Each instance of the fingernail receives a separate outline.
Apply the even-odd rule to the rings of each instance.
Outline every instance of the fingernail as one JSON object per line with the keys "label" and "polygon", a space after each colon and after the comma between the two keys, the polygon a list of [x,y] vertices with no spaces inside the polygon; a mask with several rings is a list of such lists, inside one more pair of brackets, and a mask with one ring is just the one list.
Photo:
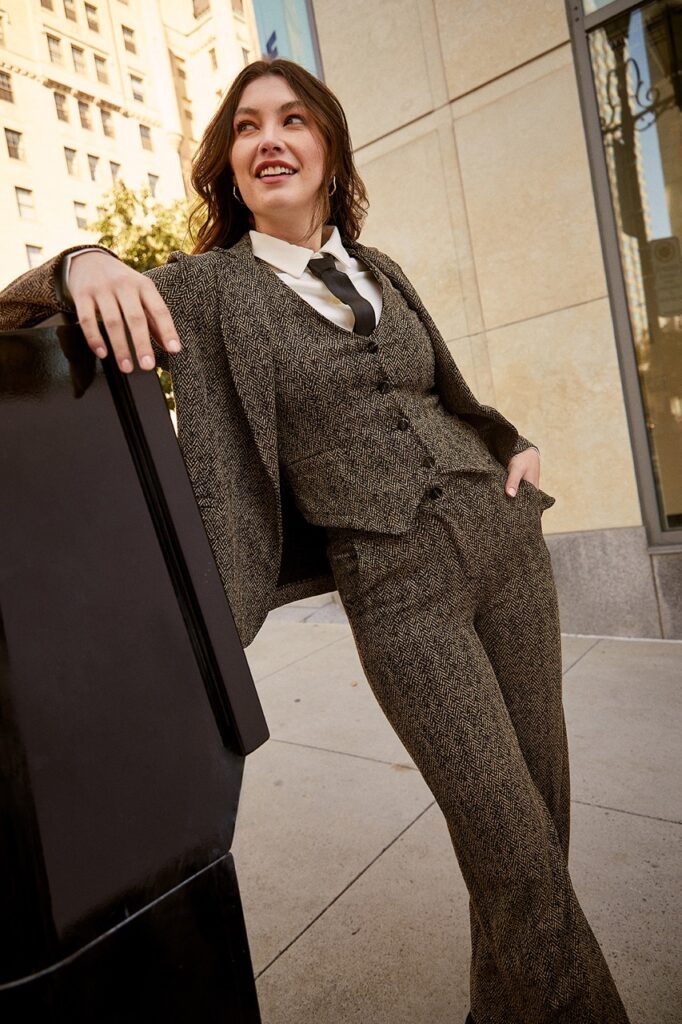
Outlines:
{"label": "fingernail", "polygon": [[128,359],[124,359],[121,363],[121,368],[124,372],[129,373],[132,369],[132,362]]}
{"label": "fingernail", "polygon": [[170,339],[167,346],[168,350],[172,352],[176,352],[180,351],[181,347],[180,342],[176,339]]}
{"label": "fingernail", "polygon": [[145,355],[141,357],[140,363],[143,368],[148,369],[152,368],[154,365],[154,358],[149,355]]}
{"label": "fingernail", "polygon": [[107,351],[106,347],[101,346],[96,349],[96,355],[101,358],[103,358],[107,355]]}
{"label": "fingernail", "polygon": [[509,488],[508,493],[512,496],[514,496],[516,493],[516,489],[512,487],[513,488]]}

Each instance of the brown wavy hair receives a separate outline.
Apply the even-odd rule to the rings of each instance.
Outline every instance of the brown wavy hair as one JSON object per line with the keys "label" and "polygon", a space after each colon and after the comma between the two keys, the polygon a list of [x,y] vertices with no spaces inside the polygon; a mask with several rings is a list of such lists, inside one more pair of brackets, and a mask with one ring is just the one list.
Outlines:
{"label": "brown wavy hair", "polygon": [[[215,246],[229,248],[248,230],[255,226],[250,210],[235,199],[232,189],[233,175],[230,158],[234,137],[234,118],[242,93],[249,83],[264,75],[281,75],[312,116],[325,144],[325,162],[323,179],[315,201],[309,229],[310,234],[329,221],[337,226],[342,239],[353,242],[358,238],[369,207],[366,189],[355,167],[349,131],[343,108],[334,94],[326,85],[297,63],[284,58],[258,60],[248,65],[237,75],[205,130],[192,162],[191,183],[198,198],[189,215],[189,232],[194,254],[206,252]],[[333,174],[336,178],[336,189],[330,197],[328,187]],[[201,222],[195,239],[192,225],[197,221]]]}

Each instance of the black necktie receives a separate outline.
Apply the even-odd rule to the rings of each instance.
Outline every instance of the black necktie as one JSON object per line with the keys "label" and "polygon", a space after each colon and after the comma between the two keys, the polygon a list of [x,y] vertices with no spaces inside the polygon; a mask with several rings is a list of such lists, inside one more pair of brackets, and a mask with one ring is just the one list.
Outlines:
{"label": "black necktie", "polygon": [[329,253],[324,253],[311,259],[308,264],[308,269],[324,283],[331,292],[352,309],[355,319],[354,332],[363,335],[369,335],[374,329],[376,325],[375,313],[371,303],[360,295],[347,274],[336,269],[333,255]]}

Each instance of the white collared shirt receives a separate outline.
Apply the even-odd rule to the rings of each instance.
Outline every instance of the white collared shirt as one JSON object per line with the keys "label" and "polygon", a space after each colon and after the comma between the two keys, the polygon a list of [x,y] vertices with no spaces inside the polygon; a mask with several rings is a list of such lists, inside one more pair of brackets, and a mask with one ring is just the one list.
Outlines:
{"label": "white collared shirt", "polygon": [[[355,320],[352,309],[333,294],[306,266],[316,251],[255,230],[249,230],[254,255],[270,265],[279,278],[319,312],[342,328],[349,331],[353,329]],[[344,247],[337,226],[328,224],[322,228],[323,243],[317,252],[330,253],[334,258],[337,269],[347,274],[360,295],[371,303],[378,324],[382,309],[382,292],[380,284],[370,268],[360,260],[351,256]]]}
{"label": "white collared shirt", "polygon": [[[306,268],[315,251],[259,231],[249,230],[254,255],[270,265],[279,278],[317,310],[340,327],[349,331],[353,329],[355,320],[351,307],[344,303],[330,291],[324,283]],[[369,267],[359,259],[350,256],[342,243],[340,234],[336,225],[326,224],[322,230],[323,243],[317,253],[327,252],[333,255],[337,269],[347,274],[360,295],[371,303],[378,324],[382,309],[382,292],[380,284]],[[63,275],[66,294],[69,299],[68,280],[71,258],[79,253],[67,255]],[[88,247],[83,247],[82,252],[90,251]]]}

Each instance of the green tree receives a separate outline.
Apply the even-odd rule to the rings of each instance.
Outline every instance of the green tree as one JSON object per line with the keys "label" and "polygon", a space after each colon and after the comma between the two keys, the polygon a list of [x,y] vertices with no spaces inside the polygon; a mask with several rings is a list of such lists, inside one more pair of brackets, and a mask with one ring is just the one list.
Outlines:
{"label": "green tree", "polygon": [[[140,273],[164,264],[172,250],[190,252],[192,247],[188,226],[191,203],[190,199],[178,199],[167,207],[152,198],[150,187],[133,190],[120,179],[102,198],[100,205],[101,217],[88,224],[88,229],[98,233],[98,244],[111,248],[122,261]],[[174,411],[175,405],[170,375],[158,368],[159,375],[169,410]]]}
{"label": "green tree", "polygon": [[190,199],[178,199],[166,207],[154,199],[148,186],[137,191],[130,188],[120,179],[104,196],[100,205],[102,216],[88,225],[88,229],[99,233],[98,243],[113,249],[126,264],[139,272],[163,265],[171,251],[178,250],[189,252],[192,248],[188,228]]}

